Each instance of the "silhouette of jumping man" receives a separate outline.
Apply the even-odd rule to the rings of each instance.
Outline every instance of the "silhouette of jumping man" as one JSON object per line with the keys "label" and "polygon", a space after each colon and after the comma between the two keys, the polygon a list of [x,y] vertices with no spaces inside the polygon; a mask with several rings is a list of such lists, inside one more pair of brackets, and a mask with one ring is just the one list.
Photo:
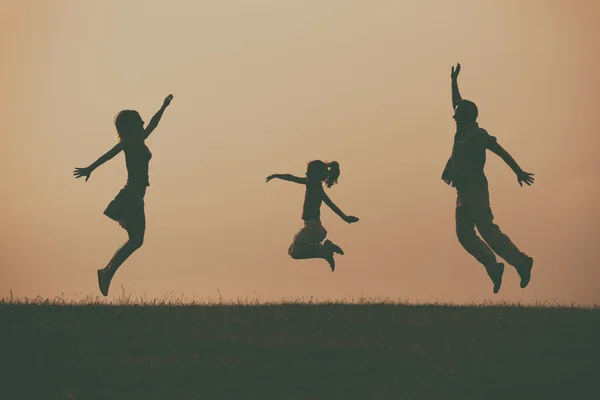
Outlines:
{"label": "silhouette of jumping man", "polygon": [[[457,80],[461,67],[459,63],[451,70],[452,92],[452,100],[457,130],[454,139],[452,154],[442,174],[443,181],[457,189],[456,224],[456,231],[460,244],[484,266],[493,283],[493,290],[495,294],[500,290],[505,264],[497,262],[494,252],[515,268],[519,275],[521,288],[525,288],[530,281],[533,259],[520,251],[493,221],[493,216],[490,205],[487,179],[484,173],[486,154],[488,149],[502,158],[515,173],[519,184],[523,187],[523,182],[530,186],[534,181],[533,175],[522,170],[508,152],[499,145],[496,138],[489,135],[487,131],[479,127],[477,122],[478,110],[473,102],[463,99],[459,92]],[[475,226],[485,242],[475,234]]]}
{"label": "silhouette of jumping man", "polygon": [[128,176],[127,183],[105,210],[104,214],[117,222],[127,231],[129,238],[116,252],[106,267],[97,271],[99,288],[103,295],[107,296],[111,280],[118,269],[133,252],[142,246],[144,238],[146,223],[144,207],[144,196],[149,185],[148,170],[149,164],[152,154],[144,142],[157,126],[165,110],[174,96],[170,95],[165,98],[163,105],[150,121],[144,130],[144,122],[136,110],[124,110],[118,113],[115,119],[115,124],[120,142],[87,168],[75,168],[74,174],[75,178],[85,177],[86,183],[94,170],[101,165],[110,160],[124,150]]}
{"label": "silhouette of jumping man", "polygon": [[308,163],[306,177],[298,177],[288,174],[276,174],[266,177],[267,182],[275,178],[302,184],[306,187],[302,218],[304,222],[304,226],[295,236],[288,250],[288,254],[295,259],[323,258],[329,263],[332,273],[335,269],[334,253],[344,255],[342,249],[329,240],[325,240],[327,233],[320,220],[320,208],[323,201],[347,223],[357,222],[360,218],[345,215],[331,200],[325,192],[322,184],[324,181],[329,189],[336,183],[340,174],[339,165],[336,161],[328,163],[319,160],[315,160]]}

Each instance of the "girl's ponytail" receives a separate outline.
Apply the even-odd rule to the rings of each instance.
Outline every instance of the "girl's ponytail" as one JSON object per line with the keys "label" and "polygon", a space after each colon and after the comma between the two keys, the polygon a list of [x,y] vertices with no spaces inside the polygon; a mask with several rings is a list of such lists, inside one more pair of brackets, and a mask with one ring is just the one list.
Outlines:
{"label": "girl's ponytail", "polygon": [[327,164],[328,170],[329,170],[328,175],[325,180],[327,187],[330,188],[335,184],[336,184],[340,174],[339,162],[333,161]]}

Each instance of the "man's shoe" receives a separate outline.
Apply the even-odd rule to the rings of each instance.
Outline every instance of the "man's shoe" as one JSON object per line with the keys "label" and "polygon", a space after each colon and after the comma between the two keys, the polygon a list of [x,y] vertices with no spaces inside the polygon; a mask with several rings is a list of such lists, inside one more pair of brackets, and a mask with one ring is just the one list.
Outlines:
{"label": "man's shoe", "polygon": [[496,263],[496,264],[485,268],[494,285],[493,290],[494,294],[497,294],[499,292],[502,282],[502,278],[504,270],[504,263]]}
{"label": "man's shoe", "polygon": [[523,288],[527,287],[530,281],[531,277],[531,272],[533,264],[533,258],[531,257],[527,257],[527,260],[525,264],[517,268],[516,269],[521,279],[520,283],[520,287]]}

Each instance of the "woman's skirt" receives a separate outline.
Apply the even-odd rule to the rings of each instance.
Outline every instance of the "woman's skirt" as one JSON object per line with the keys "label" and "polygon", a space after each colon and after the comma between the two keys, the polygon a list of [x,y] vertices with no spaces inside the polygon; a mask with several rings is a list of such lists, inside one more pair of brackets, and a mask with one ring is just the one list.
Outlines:
{"label": "woman's skirt", "polygon": [[104,214],[121,225],[125,230],[136,224],[141,225],[145,224],[144,198],[146,190],[146,187],[125,186],[110,203],[104,212]]}
{"label": "woman's skirt", "polygon": [[288,253],[290,256],[294,253],[299,253],[306,249],[316,246],[321,246],[321,244],[327,235],[327,231],[322,225],[320,219],[314,219],[304,221],[304,227],[294,236],[293,243],[289,246]]}

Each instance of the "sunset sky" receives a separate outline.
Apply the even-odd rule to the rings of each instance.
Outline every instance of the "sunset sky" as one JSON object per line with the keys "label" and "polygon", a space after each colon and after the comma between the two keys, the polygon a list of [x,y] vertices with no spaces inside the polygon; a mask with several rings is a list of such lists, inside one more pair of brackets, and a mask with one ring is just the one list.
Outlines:
{"label": "sunset sky", "polygon": [[[113,280],[110,297],[118,296],[122,286],[133,296],[157,297],[172,292],[197,301],[215,297],[272,300],[314,297],[323,300],[380,297],[415,301],[480,302],[486,299],[530,302],[600,303],[598,249],[600,233],[600,93],[600,4],[593,0],[434,0],[182,1],[4,0],[0,6],[1,87],[0,184],[0,295],[78,298],[90,294],[99,295],[95,270],[104,267],[127,234],[101,213],[126,182],[123,154],[96,170],[87,183],[72,177],[73,168],[88,166],[117,142],[113,119],[120,109],[137,109],[147,123],[170,92],[175,98],[147,143],[153,154],[146,203],[147,229],[145,243],[123,266]],[[486,168],[496,223],[535,261],[531,285],[522,290],[515,270],[507,267],[501,292],[495,296],[485,270],[457,242],[454,225],[455,191],[439,179],[450,152],[455,128],[451,109],[450,68],[457,62],[463,64],[459,84],[463,96],[479,104],[479,124],[493,134],[526,171],[535,173],[535,186],[521,188],[509,167],[491,153]],[[264,182],[271,173],[305,174],[306,163],[312,159],[337,160],[342,168],[339,183],[327,192],[345,213],[362,218],[350,226],[323,205],[322,219],[331,239],[345,249],[334,274],[323,260],[293,261],[286,253],[295,232],[301,227],[302,186],[282,181]]]}

